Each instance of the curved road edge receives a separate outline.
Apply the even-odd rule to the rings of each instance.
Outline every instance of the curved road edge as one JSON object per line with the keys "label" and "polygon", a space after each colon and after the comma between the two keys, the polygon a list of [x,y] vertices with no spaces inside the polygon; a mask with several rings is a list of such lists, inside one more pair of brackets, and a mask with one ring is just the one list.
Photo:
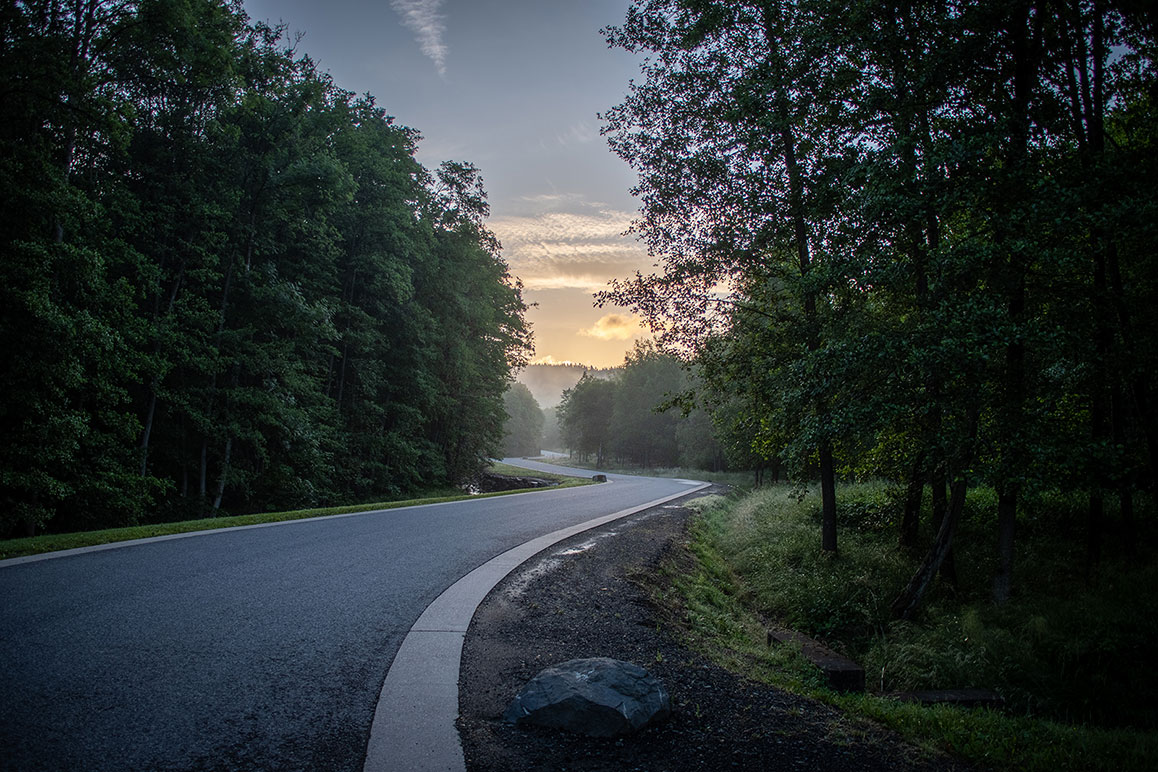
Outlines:
{"label": "curved road edge", "polygon": [[[249,530],[308,524],[323,520],[333,520],[383,514],[424,507],[443,507],[461,505],[476,499],[463,499],[430,503],[421,503],[399,507],[368,509],[360,511],[251,524],[215,528],[116,541],[80,547],[62,549],[10,558],[0,559],[0,569],[53,559],[70,557],[89,553],[130,547],[153,543]],[[545,488],[513,493],[505,493],[507,497],[535,495],[552,490]]]}
{"label": "curved road edge", "polygon": [[506,551],[457,580],[426,608],[404,639],[385,677],[373,719],[363,772],[391,772],[398,770],[465,772],[465,760],[455,721],[459,712],[458,680],[463,642],[474,613],[487,594],[514,569],[538,553],[571,536],[708,488],[710,483],[687,481],[691,487],[677,493],[549,533]]}

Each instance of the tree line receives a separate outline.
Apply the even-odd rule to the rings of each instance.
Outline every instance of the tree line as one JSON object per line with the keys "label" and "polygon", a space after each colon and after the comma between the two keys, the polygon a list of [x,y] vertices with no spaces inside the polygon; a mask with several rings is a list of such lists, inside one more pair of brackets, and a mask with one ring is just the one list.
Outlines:
{"label": "tree line", "polygon": [[621,367],[596,375],[585,372],[576,385],[564,391],[556,416],[563,445],[582,460],[592,460],[598,467],[610,464],[645,467],[667,467],[682,466],[720,471],[736,460],[716,438],[717,430],[708,414],[691,406],[684,408],[692,383],[685,364],[672,353],[663,351],[650,341],[637,341]]}
{"label": "tree line", "polygon": [[522,296],[484,223],[488,209],[478,169],[449,161],[432,172],[415,160],[419,132],[396,125],[372,97],[343,90],[284,38],[284,30],[249,21],[238,2],[221,0],[21,0],[0,9],[0,79],[5,120],[0,121],[0,337],[4,350],[0,410],[0,534],[82,529],[238,511],[373,500],[470,477],[502,440],[503,392],[530,349]]}
{"label": "tree line", "polygon": [[[1088,571],[1095,571],[1111,526],[1127,552],[1137,543],[1137,507],[1151,502],[1158,475],[1158,416],[1155,411],[1158,172],[1155,51],[1158,17],[1151,4],[1122,0],[831,2],[827,0],[646,0],[632,4],[624,24],[605,30],[611,45],[647,55],[642,78],[604,118],[612,148],[637,170],[642,212],[635,227],[659,262],[659,272],[618,282],[602,299],[628,305],[648,319],[666,346],[696,361],[708,411],[728,410],[744,425],[752,452],[819,475],[822,498],[821,548],[837,552],[836,478],[871,474],[895,480],[905,491],[900,542],[927,555],[893,612],[909,617],[937,571],[949,561],[968,486],[986,485],[997,491],[995,600],[1009,598],[1018,523],[1048,489],[1070,491],[1089,501],[1083,544]],[[919,514],[924,496],[931,496],[933,539],[919,543]]]}

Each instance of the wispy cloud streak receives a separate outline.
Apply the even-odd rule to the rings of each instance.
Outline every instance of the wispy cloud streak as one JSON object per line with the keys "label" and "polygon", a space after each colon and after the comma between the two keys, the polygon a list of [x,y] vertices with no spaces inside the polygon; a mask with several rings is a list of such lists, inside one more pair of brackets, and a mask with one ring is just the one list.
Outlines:
{"label": "wispy cloud streak", "polygon": [[445,29],[444,16],[438,12],[445,0],[390,0],[390,5],[401,18],[403,25],[413,32],[423,54],[432,60],[439,75],[445,78],[448,49],[443,40]]}
{"label": "wispy cloud streak", "polygon": [[524,202],[530,211],[492,219],[489,224],[503,244],[503,254],[511,268],[529,290],[578,289],[593,293],[606,288],[610,279],[629,276],[640,270],[646,270],[650,263],[646,251],[634,238],[622,235],[630,227],[632,215],[602,205],[584,202],[581,197],[563,195],[542,197]]}

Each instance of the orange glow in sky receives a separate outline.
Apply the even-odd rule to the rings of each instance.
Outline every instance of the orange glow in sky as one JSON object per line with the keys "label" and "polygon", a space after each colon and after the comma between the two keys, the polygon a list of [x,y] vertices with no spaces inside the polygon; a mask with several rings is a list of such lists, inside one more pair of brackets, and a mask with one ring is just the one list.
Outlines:
{"label": "orange glow in sky", "polygon": [[633,237],[623,235],[630,225],[632,214],[585,202],[581,197],[552,195],[523,200],[518,215],[493,217],[488,224],[503,244],[503,255],[513,274],[523,282],[525,300],[534,305],[527,314],[535,330],[536,362],[576,362],[600,367],[619,366],[636,339],[649,335],[636,317],[624,309],[607,306],[595,309],[592,294],[607,287],[610,280],[647,270],[650,262],[643,247]]}

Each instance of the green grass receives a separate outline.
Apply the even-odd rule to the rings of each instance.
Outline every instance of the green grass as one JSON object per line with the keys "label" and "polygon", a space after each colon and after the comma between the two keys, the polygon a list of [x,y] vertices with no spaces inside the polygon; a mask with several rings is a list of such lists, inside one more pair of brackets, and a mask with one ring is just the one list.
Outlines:
{"label": "green grass", "polygon": [[[682,606],[689,642],[722,665],[894,728],[920,747],[953,753],[991,767],[1029,769],[1151,769],[1158,758],[1158,732],[1154,731],[1152,642],[1158,634],[1158,571],[1145,560],[1133,566],[1109,556],[1097,583],[1087,587],[1063,532],[1070,527],[1073,505],[1053,500],[1047,511],[1031,507],[1019,529],[1018,593],[1009,606],[997,610],[988,601],[993,501],[987,490],[971,496],[957,557],[961,588],[955,596],[938,587],[929,598],[926,613],[913,623],[897,623],[889,618],[888,605],[913,570],[917,556],[905,556],[896,549],[897,492],[879,484],[846,486],[840,491],[841,553],[835,560],[819,551],[819,507],[817,494],[779,486],[729,498],[709,497],[698,501],[687,565],[668,567]],[[839,695],[822,687],[817,670],[789,647],[767,645],[765,635],[769,619],[806,632],[865,664],[870,695]],[[1005,712],[907,704],[879,695],[896,689],[969,687],[994,687],[1007,698]]]}
{"label": "green grass", "polygon": [[[50,534],[0,541],[0,560],[55,551],[138,539],[208,530],[312,518],[505,495],[539,489],[505,491],[472,495],[451,488],[432,492],[425,497],[332,507],[209,518],[62,534]],[[495,462],[489,469],[499,474],[530,476],[557,482],[559,488],[591,484],[591,480],[532,471]]]}

